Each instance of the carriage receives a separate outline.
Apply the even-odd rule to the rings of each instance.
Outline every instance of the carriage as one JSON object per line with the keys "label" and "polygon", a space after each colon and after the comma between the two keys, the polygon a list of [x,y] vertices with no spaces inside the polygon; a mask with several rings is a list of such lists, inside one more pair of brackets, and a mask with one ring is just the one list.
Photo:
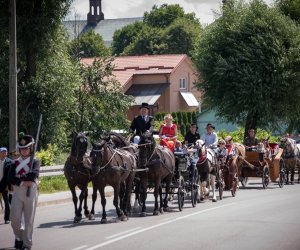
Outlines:
{"label": "carriage", "polygon": [[198,171],[196,167],[196,163],[198,159],[196,153],[197,152],[194,148],[190,150],[183,150],[174,152],[175,158],[175,169],[171,186],[171,194],[177,194],[178,203],[178,207],[180,211],[182,211],[186,198],[187,194],[189,194],[191,198],[191,202],[193,207],[195,207],[197,203],[197,199],[199,195],[198,192],[198,184],[199,180]]}
{"label": "carriage", "polygon": [[284,187],[285,175],[285,169],[283,160],[282,155],[283,150],[279,147],[277,143],[267,143],[267,146],[263,147],[258,146],[252,149],[252,151],[246,151],[246,156],[239,170],[240,176],[240,180],[244,188],[247,185],[248,177],[258,177],[262,178],[262,184],[264,189],[266,189],[271,181],[274,182],[278,182],[280,188]]}

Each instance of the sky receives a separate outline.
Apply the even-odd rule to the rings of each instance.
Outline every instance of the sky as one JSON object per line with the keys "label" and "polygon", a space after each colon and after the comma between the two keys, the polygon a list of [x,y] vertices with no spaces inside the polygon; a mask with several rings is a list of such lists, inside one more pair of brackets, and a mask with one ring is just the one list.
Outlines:
{"label": "sky", "polygon": [[[197,18],[199,18],[202,24],[208,24],[214,21],[215,17],[214,13],[219,12],[222,0],[102,0],[102,10],[105,19],[111,19],[131,17],[142,17],[145,11],[149,12],[155,4],[159,6],[165,3],[168,4],[178,4],[183,7],[186,13],[195,12]],[[70,13],[67,18],[73,20],[76,12],[77,19],[86,20],[87,18],[87,14],[89,11],[89,0],[74,0],[70,10]],[[273,4],[275,0],[263,0],[268,4]]]}

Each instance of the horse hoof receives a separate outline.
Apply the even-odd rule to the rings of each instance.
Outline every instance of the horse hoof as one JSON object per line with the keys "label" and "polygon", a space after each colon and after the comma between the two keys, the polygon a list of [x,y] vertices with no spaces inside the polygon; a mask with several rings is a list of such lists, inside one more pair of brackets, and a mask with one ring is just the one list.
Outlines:
{"label": "horse hoof", "polygon": [[74,219],[73,223],[74,222],[75,223],[79,223],[82,219],[82,217],[80,216],[75,216]]}
{"label": "horse hoof", "polygon": [[217,202],[217,199],[213,198],[215,199],[212,199],[212,202]]}
{"label": "horse hoof", "polygon": [[89,220],[95,220],[95,218],[94,214],[89,214],[89,218],[88,216]]}
{"label": "horse hoof", "polygon": [[87,211],[84,212],[86,213],[84,213],[86,218],[89,218],[90,217],[90,213],[87,209]]}
{"label": "horse hoof", "polygon": [[101,224],[106,224],[107,223],[107,219],[106,218],[102,218],[101,220]]}
{"label": "horse hoof", "polygon": [[119,220],[122,221],[127,221],[128,220],[127,216],[123,215],[120,217],[119,216]]}
{"label": "horse hoof", "polygon": [[163,207],[163,211],[166,212],[170,212],[170,207],[166,206],[167,207]]}
{"label": "horse hoof", "polygon": [[164,209],[162,208],[160,208],[160,213],[163,214],[164,214]]}
{"label": "horse hoof", "polygon": [[200,197],[199,201],[204,201],[204,197]]}
{"label": "horse hoof", "polygon": [[157,210],[155,210],[153,213],[153,215],[157,216],[161,213]]}
{"label": "horse hoof", "polygon": [[140,217],[146,217],[146,212],[141,212]]}

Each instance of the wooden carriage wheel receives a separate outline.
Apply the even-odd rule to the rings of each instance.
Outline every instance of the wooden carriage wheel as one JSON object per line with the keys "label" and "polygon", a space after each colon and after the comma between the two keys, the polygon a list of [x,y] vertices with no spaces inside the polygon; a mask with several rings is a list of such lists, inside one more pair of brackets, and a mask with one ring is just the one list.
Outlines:
{"label": "wooden carriage wheel", "polygon": [[266,163],[263,168],[262,179],[263,188],[266,189],[268,187],[270,180],[270,173],[268,164]]}
{"label": "wooden carriage wheel", "polygon": [[185,184],[183,176],[180,176],[178,182],[178,193],[177,191],[178,205],[179,211],[182,211],[184,205],[185,195]]}

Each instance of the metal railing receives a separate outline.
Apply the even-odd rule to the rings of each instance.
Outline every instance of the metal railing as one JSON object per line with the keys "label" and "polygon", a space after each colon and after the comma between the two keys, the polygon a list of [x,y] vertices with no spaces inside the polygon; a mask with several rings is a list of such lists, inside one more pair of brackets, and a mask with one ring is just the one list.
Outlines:
{"label": "metal railing", "polygon": [[42,166],[40,169],[40,177],[49,176],[55,176],[62,175],[64,174],[63,169],[64,171],[64,165],[57,165],[55,166]]}

